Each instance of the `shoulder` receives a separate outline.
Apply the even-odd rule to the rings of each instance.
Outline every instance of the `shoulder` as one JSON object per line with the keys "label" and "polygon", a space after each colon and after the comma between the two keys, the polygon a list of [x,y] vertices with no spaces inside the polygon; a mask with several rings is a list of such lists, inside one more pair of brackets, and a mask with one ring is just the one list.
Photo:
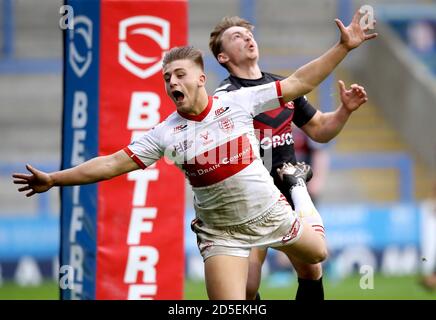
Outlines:
{"label": "shoulder", "polygon": [[266,72],[263,72],[263,73],[265,80],[269,80],[268,82],[280,80],[282,80],[286,78],[280,75],[275,74]]}
{"label": "shoulder", "polygon": [[219,84],[218,88],[214,91],[214,95],[219,95],[225,92],[227,92],[237,90],[241,87],[239,86],[237,86],[232,80],[230,75],[229,77],[225,79]]}
{"label": "shoulder", "polygon": [[215,90],[213,95],[216,96],[218,96],[224,93],[236,90],[237,89],[232,88],[232,85],[230,84],[223,84],[225,85],[221,85]]}
{"label": "shoulder", "polygon": [[163,120],[147,132],[155,136],[159,136],[165,134],[169,129],[173,130],[176,126],[180,124],[182,117],[181,118],[175,110],[174,112],[169,115]]}

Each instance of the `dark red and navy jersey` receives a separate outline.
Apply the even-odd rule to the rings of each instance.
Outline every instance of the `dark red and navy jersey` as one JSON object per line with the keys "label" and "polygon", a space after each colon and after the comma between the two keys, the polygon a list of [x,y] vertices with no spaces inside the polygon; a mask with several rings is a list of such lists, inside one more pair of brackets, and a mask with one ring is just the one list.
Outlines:
{"label": "dark red and navy jersey", "polygon": [[[289,192],[281,189],[281,180],[277,177],[276,168],[281,167],[284,162],[296,163],[296,158],[294,148],[294,140],[292,134],[292,129],[291,122],[300,127],[306,124],[316,113],[316,109],[307,101],[306,97],[300,97],[290,102],[283,107],[278,106],[278,108],[257,115],[254,119],[254,124],[260,143],[260,153],[264,164],[274,179],[275,183],[288,199]],[[237,90],[243,87],[250,87],[264,84],[284,79],[283,77],[269,73],[262,72],[262,77],[254,80],[250,79],[243,79],[231,75],[220,83],[219,87],[215,90],[215,95],[225,92]]]}

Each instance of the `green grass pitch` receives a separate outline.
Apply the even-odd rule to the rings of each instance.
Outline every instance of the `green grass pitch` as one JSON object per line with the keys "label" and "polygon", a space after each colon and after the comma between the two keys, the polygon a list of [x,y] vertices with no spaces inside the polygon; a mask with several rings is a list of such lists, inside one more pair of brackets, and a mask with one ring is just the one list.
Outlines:
{"label": "green grass pitch", "polygon": [[[427,291],[419,285],[419,278],[416,276],[388,277],[376,275],[374,279],[374,288],[364,290],[360,288],[359,283],[360,277],[357,275],[338,281],[333,281],[327,278],[324,279],[325,297],[328,300],[363,300],[367,299],[376,300],[380,299],[397,300],[436,300],[436,291],[431,292]],[[54,300],[58,299],[58,289],[56,283],[52,281],[48,281],[37,287],[22,287],[10,282],[3,283],[0,287],[0,300]],[[264,278],[262,284],[260,291],[263,300],[279,300],[294,299],[297,287],[297,283],[294,277],[288,277],[282,281],[272,278]],[[185,283],[185,300],[200,300],[207,299],[204,282],[202,281],[191,281],[187,280]],[[292,283],[289,285],[284,285],[284,283]]]}

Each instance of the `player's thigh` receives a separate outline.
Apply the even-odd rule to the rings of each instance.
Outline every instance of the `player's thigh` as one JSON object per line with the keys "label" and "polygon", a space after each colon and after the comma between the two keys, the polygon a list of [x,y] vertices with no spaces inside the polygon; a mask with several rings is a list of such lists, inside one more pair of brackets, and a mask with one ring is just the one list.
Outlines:
{"label": "player's thigh", "polygon": [[[258,287],[260,282],[261,276],[262,265],[266,259],[267,249],[257,248],[252,248],[250,252],[249,259],[249,267],[248,276],[247,287]],[[254,294],[256,294],[258,288],[254,288],[251,290],[255,290]]]}
{"label": "player's thigh", "polygon": [[258,291],[260,284],[261,279],[262,265],[265,260],[267,252],[267,249],[257,248],[252,248],[250,252],[249,261],[249,267],[247,283],[247,299],[254,299]]}
{"label": "player's thigh", "polygon": [[303,221],[302,224],[303,229],[300,237],[296,241],[289,245],[274,248],[285,253],[291,261],[290,257],[295,256],[303,262],[311,264],[317,263],[321,262],[327,258],[327,249],[324,237],[317,232],[313,230],[311,226]]}
{"label": "player's thigh", "polygon": [[228,255],[216,255],[205,259],[205,277],[207,292],[210,300],[245,300],[246,296],[246,285],[248,273],[248,258]]}
{"label": "player's thigh", "polygon": [[261,267],[264,262],[266,258],[267,250],[267,248],[259,248],[255,247],[250,250],[249,261],[250,265],[259,266]]}

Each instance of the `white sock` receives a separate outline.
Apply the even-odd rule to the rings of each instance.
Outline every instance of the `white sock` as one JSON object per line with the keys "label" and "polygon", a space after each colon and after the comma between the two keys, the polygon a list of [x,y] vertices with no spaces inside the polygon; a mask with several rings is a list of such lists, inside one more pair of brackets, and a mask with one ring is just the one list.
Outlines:
{"label": "white sock", "polygon": [[318,232],[324,236],[324,227],[322,219],[318,211],[315,207],[309,195],[305,184],[298,184],[290,190],[293,202],[294,202],[295,210],[299,217],[311,225],[314,230]]}
{"label": "white sock", "polygon": [[430,275],[434,273],[436,269],[436,236],[435,232],[436,228],[436,200],[429,200],[424,202],[421,208],[422,212],[421,238],[422,248],[422,255],[425,259],[422,263],[422,270],[425,275]]}

